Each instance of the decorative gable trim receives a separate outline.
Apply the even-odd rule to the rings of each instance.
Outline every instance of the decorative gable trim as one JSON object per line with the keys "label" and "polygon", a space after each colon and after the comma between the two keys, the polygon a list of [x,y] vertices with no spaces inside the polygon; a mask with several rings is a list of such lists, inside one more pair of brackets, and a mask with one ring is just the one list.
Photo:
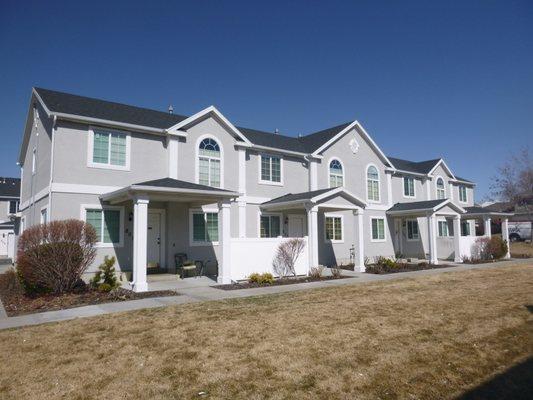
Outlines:
{"label": "decorative gable trim", "polygon": [[443,159],[440,159],[435,165],[428,173],[428,176],[432,176],[434,172],[438,167],[440,165],[442,165],[444,170],[455,180],[456,179],[455,176],[451,170],[447,165]]}

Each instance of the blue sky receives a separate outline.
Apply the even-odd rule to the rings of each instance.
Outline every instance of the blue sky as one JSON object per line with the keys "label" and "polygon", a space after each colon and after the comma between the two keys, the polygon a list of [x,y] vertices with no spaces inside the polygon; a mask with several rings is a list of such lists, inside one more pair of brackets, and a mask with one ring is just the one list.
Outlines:
{"label": "blue sky", "polygon": [[477,200],[487,195],[491,176],[508,155],[533,143],[533,1],[382,1],[325,2],[321,1],[244,1],[138,2],[133,1],[37,2],[1,0],[0,7],[0,127],[0,176],[19,176],[16,163],[32,85],[163,110],[173,103],[175,113],[192,114],[213,103],[236,125],[295,135],[304,134],[357,118],[386,154],[415,161],[443,157],[457,175],[477,181]]}

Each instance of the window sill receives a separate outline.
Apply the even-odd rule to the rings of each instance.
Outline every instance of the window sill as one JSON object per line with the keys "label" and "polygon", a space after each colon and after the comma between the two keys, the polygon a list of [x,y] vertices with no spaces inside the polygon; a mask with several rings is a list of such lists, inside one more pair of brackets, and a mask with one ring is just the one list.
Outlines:
{"label": "window sill", "polygon": [[123,243],[103,243],[99,242],[95,244],[95,248],[121,248],[123,247]]}
{"label": "window sill", "polygon": [[122,166],[107,164],[91,163],[87,163],[87,167],[91,168],[100,169],[115,170],[126,171],[130,171],[130,170],[129,166]]}
{"label": "window sill", "polygon": [[214,246],[218,246],[219,244],[218,240],[217,242],[191,242],[188,244],[192,247],[197,247]]}
{"label": "window sill", "polygon": [[324,242],[324,243],[329,244],[340,244],[344,243],[344,240],[330,240],[326,239]]}
{"label": "window sill", "polygon": [[284,186],[283,183],[283,182],[264,181],[262,181],[261,179],[258,183],[262,185],[280,186]]}
{"label": "window sill", "polygon": [[387,241],[386,239],[371,239],[371,242],[376,243],[383,243]]}

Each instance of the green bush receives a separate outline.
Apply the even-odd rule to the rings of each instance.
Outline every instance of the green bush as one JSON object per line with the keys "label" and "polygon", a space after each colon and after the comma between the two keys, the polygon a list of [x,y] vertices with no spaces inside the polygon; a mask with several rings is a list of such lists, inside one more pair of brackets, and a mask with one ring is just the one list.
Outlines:
{"label": "green bush", "polygon": [[114,289],[113,288],[110,284],[104,283],[102,283],[98,285],[98,291],[103,292],[109,292]]}
{"label": "green bush", "polygon": [[394,268],[398,266],[398,263],[394,260],[393,259],[381,256],[380,256],[376,258],[375,264],[381,266],[388,268]]}
{"label": "green bush", "polygon": [[[99,270],[97,271],[95,275],[90,281],[92,287],[102,291],[109,291],[114,289],[120,286],[120,283],[116,275],[116,271],[114,265],[116,261],[114,256],[111,257],[105,256],[103,263],[99,266]],[[110,290],[105,290],[108,286]],[[104,289],[100,288],[104,285]]]}
{"label": "green bush", "polygon": [[264,274],[257,273],[253,273],[249,275],[249,282],[251,283],[255,283],[261,285],[267,284],[271,284],[274,282],[274,278],[272,274],[270,273],[262,273]]}

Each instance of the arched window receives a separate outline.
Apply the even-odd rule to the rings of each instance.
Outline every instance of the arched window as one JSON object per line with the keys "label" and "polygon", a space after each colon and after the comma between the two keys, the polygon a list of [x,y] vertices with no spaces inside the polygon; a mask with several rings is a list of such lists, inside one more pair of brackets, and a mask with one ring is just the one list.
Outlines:
{"label": "arched window", "polygon": [[375,166],[372,165],[367,168],[367,197],[369,201],[380,201],[379,180],[379,172]]}
{"label": "arched window", "polygon": [[437,199],[445,199],[446,197],[445,185],[444,182],[443,178],[439,177],[436,182],[437,194]]}
{"label": "arched window", "polygon": [[198,182],[201,184],[214,187],[220,187],[221,181],[221,154],[219,145],[213,138],[206,138],[201,141],[199,145],[198,160]]}
{"label": "arched window", "polygon": [[330,187],[332,188],[342,186],[344,185],[343,181],[344,181],[343,173],[343,169],[342,165],[340,161],[336,159],[334,159],[330,162],[329,167],[329,177]]}

